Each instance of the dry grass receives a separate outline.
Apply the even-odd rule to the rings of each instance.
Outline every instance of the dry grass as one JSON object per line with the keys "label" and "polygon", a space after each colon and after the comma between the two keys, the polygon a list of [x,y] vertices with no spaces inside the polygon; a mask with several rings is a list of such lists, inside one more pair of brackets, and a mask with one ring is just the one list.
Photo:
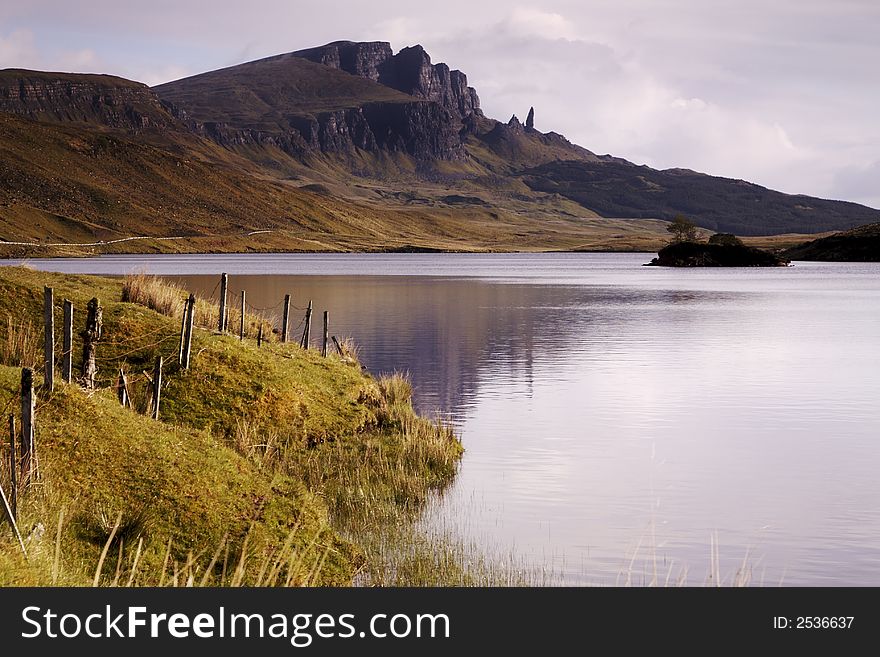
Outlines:
{"label": "dry grass", "polygon": [[[122,301],[142,305],[163,315],[182,320],[186,301],[190,293],[184,287],[161,278],[141,273],[127,275],[123,280]],[[210,330],[218,330],[220,309],[218,302],[200,297],[196,297],[194,325]],[[265,318],[258,315],[245,312],[245,337],[256,339],[261,323],[263,327],[263,340],[268,341],[272,339],[271,326]],[[228,298],[226,310],[226,331],[238,336],[241,322],[241,309],[236,307],[233,299]]]}
{"label": "dry grass", "polygon": [[6,330],[4,338],[0,342],[2,349],[0,353],[0,364],[16,367],[26,367],[35,368],[39,366],[42,360],[43,336],[41,330],[35,329],[34,324],[29,320],[14,319],[11,315],[7,315],[5,326]]}

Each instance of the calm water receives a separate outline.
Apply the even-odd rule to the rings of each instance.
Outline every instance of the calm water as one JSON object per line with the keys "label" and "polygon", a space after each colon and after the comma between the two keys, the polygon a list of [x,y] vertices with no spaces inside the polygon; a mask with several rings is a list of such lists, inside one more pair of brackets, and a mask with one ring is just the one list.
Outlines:
{"label": "calm water", "polygon": [[404,370],[412,374],[418,406],[425,412],[441,411],[455,421],[467,450],[456,484],[426,519],[503,553],[512,550],[531,564],[545,564],[566,583],[614,584],[630,575],[636,584],[651,579],[655,561],[661,581],[685,576],[691,585],[706,582],[713,540],[718,544],[721,575],[729,580],[745,561],[755,584],[880,586],[880,265],[798,263],[792,268],[731,270],[671,270],[641,267],[647,255],[318,255],[118,256],[84,260],[30,261],[36,266],[68,272],[123,273],[135,269],[181,277],[188,286],[207,295],[215,290],[219,271],[229,272],[232,293],[245,287],[250,302],[273,316],[284,293],[291,293],[298,308],[313,298],[316,310],[330,310],[332,334],[354,336],[373,372]]}

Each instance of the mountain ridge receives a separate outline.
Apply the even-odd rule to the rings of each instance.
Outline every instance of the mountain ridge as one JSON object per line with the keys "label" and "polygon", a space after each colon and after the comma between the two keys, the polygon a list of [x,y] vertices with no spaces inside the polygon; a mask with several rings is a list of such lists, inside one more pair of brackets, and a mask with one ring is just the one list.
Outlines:
{"label": "mountain ridge", "polygon": [[[483,115],[478,94],[464,74],[442,63],[434,64],[420,45],[393,52],[388,42],[335,42],[199,74],[152,88],[115,76],[38,72],[15,69],[0,70],[0,116],[16,115],[35,124],[30,133],[21,122],[5,121],[0,146],[5,158],[0,167],[0,239],[33,234],[32,226],[21,226],[22,217],[51,215],[56,236],[64,232],[62,224],[98,226],[97,233],[114,236],[177,226],[183,235],[203,235],[208,224],[240,229],[289,230],[325,249],[417,248],[466,249],[654,249],[663,242],[663,223],[681,212],[705,228],[744,235],[814,234],[880,221],[880,211],[853,203],[784,194],[743,181],[710,176],[682,168],[657,170],[608,155],[598,155],[556,133],[535,130],[535,108],[529,108],[525,125],[514,115],[507,123]],[[296,213],[285,212],[278,203],[249,203],[250,219],[234,208],[233,194],[221,199],[197,187],[198,176],[175,180],[176,162],[195,162],[219,189],[264,189],[266,198],[289,198]],[[318,202],[331,209],[315,224],[295,215]],[[140,163],[145,174],[122,178],[119,158]],[[48,177],[43,149],[69,165]],[[173,221],[151,215],[167,205],[176,208]],[[356,238],[350,231],[372,221],[377,228]],[[179,197],[160,202],[162,191],[174,189]],[[332,217],[362,216],[354,225]],[[91,170],[83,179],[70,165]],[[164,186],[151,191],[150,175]],[[284,248],[281,239],[270,248]]]}

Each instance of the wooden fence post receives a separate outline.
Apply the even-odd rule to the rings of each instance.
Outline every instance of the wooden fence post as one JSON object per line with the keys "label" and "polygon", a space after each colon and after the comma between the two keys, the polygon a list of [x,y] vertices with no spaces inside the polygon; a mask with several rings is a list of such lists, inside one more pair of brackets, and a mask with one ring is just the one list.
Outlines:
{"label": "wooden fence post", "polygon": [[73,302],[64,298],[63,307],[63,318],[64,324],[63,328],[62,361],[62,377],[65,382],[69,384],[72,382],[72,360],[73,318]]}
{"label": "wooden fence post", "polygon": [[44,388],[47,393],[51,393],[54,388],[54,368],[55,364],[54,343],[54,293],[53,288],[46,286],[44,288]]}
{"label": "wooden fence post", "polygon": [[29,484],[34,474],[36,457],[35,452],[35,431],[34,422],[35,404],[33,378],[33,370],[29,368],[23,368],[21,374],[21,402],[22,436],[21,446],[22,456],[21,468],[22,478],[25,485]]}
{"label": "wooden fence post", "polygon": [[284,299],[283,312],[283,316],[280,336],[280,340],[282,343],[287,342],[288,333],[290,302],[290,294],[286,294]]}
{"label": "wooden fence post", "polygon": [[184,307],[182,315],[180,334],[178,357],[178,364],[182,366],[183,362],[183,357],[185,338],[189,304],[188,299],[184,301]]}
{"label": "wooden fence post", "polygon": [[259,325],[257,337],[257,344],[258,348],[262,346],[263,336],[263,324],[262,320],[261,320]]}
{"label": "wooden fence post", "polygon": [[327,357],[328,352],[329,334],[329,311],[325,310],[323,314],[323,329],[322,352],[322,357]]}
{"label": "wooden fence post", "polygon": [[117,394],[120,404],[124,407],[131,407],[130,399],[127,387],[127,379],[125,375],[124,370],[120,367],[117,382]]}
{"label": "wooden fence post", "polygon": [[245,333],[246,304],[246,291],[242,289],[241,294],[241,308],[240,329],[240,333],[239,338],[243,341]]}
{"label": "wooden fence post", "polygon": [[228,277],[227,273],[222,273],[221,277],[220,294],[220,305],[218,323],[218,331],[221,333],[225,331],[226,323],[226,312],[228,289]]}
{"label": "wooden fence post", "polygon": [[301,341],[300,346],[305,349],[308,349],[310,345],[310,330],[312,311],[312,301],[310,300],[306,311],[305,320],[305,324]]}
{"label": "wooden fence post", "polygon": [[154,420],[159,420],[159,413],[161,392],[162,378],[163,357],[159,356],[156,360],[153,374],[152,407],[152,416]]}
{"label": "wooden fence post", "polygon": [[338,353],[341,357],[345,357],[345,353],[341,345],[336,336],[332,336],[332,340],[336,348]]}
{"label": "wooden fence post", "polygon": [[0,501],[2,501],[3,510],[11,525],[20,547],[26,559],[27,555],[26,549],[18,528],[16,520],[13,514],[8,501],[1,485],[0,488]]}
{"label": "wooden fence post", "polygon": [[194,316],[195,298],[194,294],[190,294],[187,303],[187,309],[186,328],[184,337],[184,341],[182,365],[182,369],[189,369],[191,356],[191,345],[193,332]]}
{"label": "wooden fence post", "polygon": [[9,464],[11,487],[10,493],[11,497],[10,501],[13,518],[17,520],[18,477],[16,462],[16,431],[14,415],[9,414],[9,445],[10,449]]}
{"label": "wooden fence post", "polygon": [[95,386],[95,378],[97,373],[96,356],[96,342],[100,340],[102,332],[102,310],[98,298],[93,298],[88,302],[87,309],[88,309],[85,329],[81,334],[83,341],[83,359],[81,372],[84,386],[92,390]]}

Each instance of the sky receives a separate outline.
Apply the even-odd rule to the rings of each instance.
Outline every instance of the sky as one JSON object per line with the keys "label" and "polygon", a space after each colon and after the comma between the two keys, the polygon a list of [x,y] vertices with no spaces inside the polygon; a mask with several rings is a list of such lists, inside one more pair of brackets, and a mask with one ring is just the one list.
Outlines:
{"label": "sky", "polygon": [[506,121],[514,113],[522,120],[534,105],[536,129],[554,131],[599,154],[608,153],[657,168],[678,167],[755,182],[781,191],[857,201],[880,209],[880,0],[570,0],[527,2],[512,0],[448,0],[429,3],[393,0],[351,1],[249,0],[245,2],[193,2],[158,0],[147,2],[47,0],[5,0],[0,7],[0,68],[10,67],[115,74],[152,85],[262,57],[343,39],[390,41],[394,50],[420,43],[432,57],[466,73],[488,116]]}

